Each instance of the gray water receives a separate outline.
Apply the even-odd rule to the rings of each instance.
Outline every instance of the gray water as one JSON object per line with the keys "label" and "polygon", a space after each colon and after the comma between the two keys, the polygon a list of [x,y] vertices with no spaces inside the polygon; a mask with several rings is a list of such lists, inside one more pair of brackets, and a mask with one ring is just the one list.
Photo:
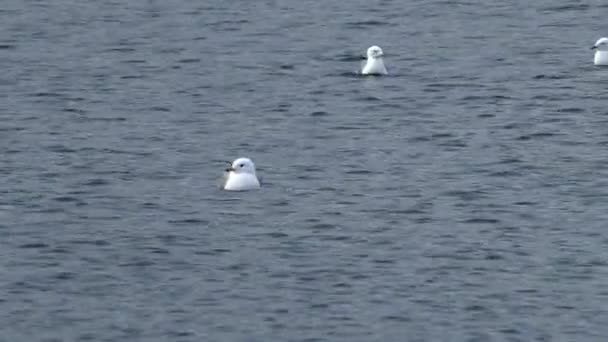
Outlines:
{"label": "gray water", "polygon": [[[608,170],[608,68],[593,67],[590,46],[608,32],[605,1],[369,1],[187,1],[36,1],[4,0],[0,10],[0,266],[0,341],[599,341],[608,337]],[[264,184],[260,192],[223,192],[217,187],[228,162],[242,155],[254,159]],[[358,77],[359,57],[373,43],[384,48],[389,77]]]}

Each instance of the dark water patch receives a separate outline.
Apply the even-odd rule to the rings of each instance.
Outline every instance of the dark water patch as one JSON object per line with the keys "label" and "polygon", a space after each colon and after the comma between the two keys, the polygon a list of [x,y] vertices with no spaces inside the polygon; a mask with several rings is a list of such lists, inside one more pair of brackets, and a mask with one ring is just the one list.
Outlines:
{"label": "dark water patch", "polygon": [[586,110],[582,108],[578,107],[573,107],[571,108],[562,108],[557,110],[558,112],[563,113],[584,113]]}
{"label": "dark water patch", "polygon": [[[274,108],[270,110],[270,112],[279,113],[288,113],[290,111],[289,108],[285,108],[279,107],[278,108]],[[279,122],[283,119],[275,119],[274,122]],[[271,121],[270,119],[269,121]]]}
{"label": "dark water patch", "polygon": [[360,170],[348,170],[344,172],[345,174],[352,175],[368,175],[373,173],[372,171],[368,170],[358,169]]}
{"label": "dark water patch", "polygon": [[232,24],[236,24],[240,25],[249,23],[250,21],[247,19],[230,19],[226,20],[221,20],[213,23],[213,25]]}
{"label": "dark water patch", "polygon": [[548,132],[539,132],[535,133],[522,135],[516,138],[516,140],[524,141],[528,140],[541,139],[547,138],[559,135],[562,135],[558,133]]}
{"label": "dark water patch", "polygon": [[58,272],[54,277],[55,279],[60,280],[71,280],[75,278],[76,274],[72,272]]}
{"label": "dark water patch", "polygon": [[487,313],[488,309],[485,306],[477,304],[471,304],[473,305],[468,305],[464,307],[464,310],[470,312],[480,312]]}
{"label": "dark water patch", "polygon": [[83,114],[87,113],[87,111],[82,109],[74,108],[64,108],[63,111],[69,113]]}
{"label": "dark water patch", "polygon": [[322,241],[347,241],[352,239],[350,236],[346,235],[335,235],[323,234],[319,234],[321,235],[317,235],[317,238]]}
{"label": "dark water patch", "polygon": [[310,229],[317,230],[326,230],[338,228],[335,225],[326,223],[317,223],[310,226]]}
{"label": "dark water patch", "polygon": [[404,315],[386,315],[379,318],[383,321],[396,322],[401,323],[405,323],[410,322],[413,320]]}
{"label": "dark water patch", "polygon": [[500,128],[507,130],[513,130],[520,131],[526,128],[531,127],[531,124],[526,122],[511,122],[501,126]]}
{"label": "dark water patch", "polygon": [[187,49],[183,47],[169,47],[171,48],[166,48],[160,49],[159,53],[174,54],[178,54],[187,51]]}
{"label": "dark water patch", "polygon": [[478,101],[487,99],[487,96],[475,95],[468,95],[464,97],[463,96],[462,101]]}
{"label": "dark water patch", "polygon": [[145,267],[149,267],[154,265],[156,264],[152,261],[139,258],[139,260],[135,260],[128,262],[119,263],[118,266],[121,267],[138,267],[136,268]]}
{"label": "dark water patch", "polygon": [[557,74],[547,75],[544,74],[534,75],[533,79],[540,80],[546,79],[551,80],[557,80],[567,78],[570,76]]}
{"label": "dark water patch", "polygon": [[467,143],[464,141],[460,139],[454,139],[446,141],[445,141],[438,144],[439,146],[455,148],[462,148],[467,147]]}
{"label": "dark water patch", "polygon": [[519,206],[533,206],[538,205],[538,202],[528,201],[517,201],[513,203]]}
{"label": "dark water patch", "polygon": [[520,176],[524,173],[522,171],[514,170],[503,170],[501,171],[492,171],[494,172],[489,171],[487,172],[489,177],[497,177],[502,178]]}
{"label": "dark water patch", "polygon": [[321,95],[325,94],[326,91],[324,90],[319,89],[315,89],[310,91],[309,90],[308,94],[313,95]]}
{"label": "dark water patch", "polygon": [[89,240],[79,239],[75,239],[73,240],[69,240],[68,242],[69,244],[80,245],[86,245],[102,247],[106,246],[110,246],[111,244],[109,241],[100,239],[93,239]]}
{"label": "dark water patch", "polygon": [[105,52],[135,52],[136,50],[135,48],[129,47],[113,47],[115,48],[110,48],[104,51]]}
{"label": "dark water patch", "polygon": [[199,58],[184,58],[186,59],[181,59],[177,61],[178,63],[187,64],[196,63],[200,63],[201,61],[201,59]]}
{"label": "dark water patch", "polygon": [[543,13],[544,12],[556,12],[561,13],[567,11],[585,11],[589,10],[590,6],[587,4],[567,4],[569,5],[549,6],[551,7],[542,8]]}
{"label": "dark water patch", "polygon": [[186,219],[174,220],[170,220],[167,222],[173,225],[208,225],[209,221],[201,219],[193,218],[190,218]]}
{"label": "dark water patch", "polygon": [[141,204],[141,207],[147,209],[160,209],[161,207],[158,203],[150,202],[145,202]]}
{"label": "dark water patch", "polygon": [[63,95],[64,94],[53,92],[36,92],[31,94],[28,96],[35,97],[39,97],[44,98],[48,97],[51,98],[62,97]]}
{"label": "dark water patch", "polygon": [[86,181],[81,184],[84,186],[99,186],[111,184],[109,183],[111,182],[105,179],[97,178],[93,179],[91,179]]}
{"label": "dark water patch", "polygon": [[519,164],[524,162],[520,159],[515,157],[508,157],[506,158],[500,159],[500,161],[496,164],[500,165],[504,165]]}
{"label": "dark water patch", "polygon": [[421,136],[417,136],[410,138],[408,138],[408,142],[413,143],[424,142],[428,142],[433,140],[432,136],[430,135],[423,135]]}
{"label": "dark water patch", "polygon": [[147,64],[148,62],[147,60],[139,59],[131,59],[124,61],[124,63],[131,64]]}
{"label": "dark water patch", "polygon": [[553,101],[558,101],[562,99],[563,98],[559,95],[553,95],[541,94],[537,94],[539,95],[534,95],[532,98],[532,100],[536,100]]}
{"label": "dark water patch", "polygon": [[341,125],[339,126],[332,127],[332,129],[340,131],[348,131],[359,130],[363,130],[367,128],[368,127],[352,126]]}
{"label": "dark water patch", "polygon": [[80,121],[97,122],[122,122],[127,121],[127,117],[91,117],[81,116],[77,119]]}
{"label": "dark water patch", "polygon": [[495,224],[500,223],[500,220],[491,218],[473,218],[465,220],[464,219],[463,223],[472,224]]}
{"label": "dark water patch", "polygon": [[434,139],[450,138],[454,137],[454,134],[450,133],[435,133],[431,135],[431,138]]}
{"label": "dark water patch", "polygon": [[198,334],[192,331],[169,331],[168,334],[169,337],[180,338],[190,337],[194,337]]}
{"label": "dark water patch", "polygon": [[277,239],[283,239],[289,237],[289,234],[281,232],[269,232],[271,233],[267,233],[263,235],[266,236],[270,238]]}
{"label": "dark water patch", "polygon": [[479,191],[469,191],[455,190],[452,190],[448,191],[442,192],[442,195],[450,197],[455,197],[463,201],[473,201],[481,199],[486,197],[486,196],[485,192]]}
{"label": "dark water patch", "polygon": [[121,74],[120,79],[126,79],[124,80],[133,79],[142,79],[146,77],[147,76],[141,75],[122,75]]}
{"label": "dark water patch", "polygon": [[[12,126],[8,127],[4,126],[6,127],[0,127],[0,132],[9,132],[13,131],[17,132],[22,131],[26,129],[25,127],[16,126]],[[7,151],[7,153],[13,153],[16,151]]]}
{"label": "dark water patch", "polygon": [[350,29],[361,29],[366,28],[369,26],[378,27],[390,25],[390,23],[384,21],[370,20],[364,20],[362,21],[358,21],[345,23],[345,28]]}
{"label": "dark water patch", "polygon": [[78,200],[78,198],[71,196],[57,196],[52,198],[54,201],[61,202],[77,202]]}
{"label": "dark water patch", "polygon": [[491,252],[488,252],[484,257],[485,260],[495,261],[499,260],[503,260],[505,258],[499,254]]}
{"label": "dark water patch", "polygon": [[365,96],[357,98],[357,100],[365,102],[374,102],[383,101],[379,98],[374,96],[366,95],[368,96]]}
{"label": "dark water patch", "polygon": [[385,109],[404,109],[404,105],[399,103],[383,103],[382,106]]}
{"label": "dark water patch", "polygon": [[157,112],[171,112],[171,109],[166,107],[160,106],[154,106],[146,109],[152,111]]}
{"label": "dark water patch", "polygon": [[233,252],[229,249],[221,248],[213,248],[215,249],[207,250],[203,250],[194,252],[195,254],[200,255],[212,255],[212,256],[230,253]]}
{"label": "dark water patch", "polygon": [[148,249],[152,254],[162,254],[167,255],[165,254],[170,254],[170,251],[166,249],[157,247],[153,247]]}
{"label": "dark water patch", "polygon": [[38,243],[30,243],[19,245],[19,248],[26,249],[37,249],[48,248],[49,246],[48,244],[40,242],[36,242]]}

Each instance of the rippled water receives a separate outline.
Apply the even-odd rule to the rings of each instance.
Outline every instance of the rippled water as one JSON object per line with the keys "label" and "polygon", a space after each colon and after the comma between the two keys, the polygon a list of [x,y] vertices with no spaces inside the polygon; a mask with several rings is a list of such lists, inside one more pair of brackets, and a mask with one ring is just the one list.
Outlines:
{"label": "rippled water", "polygon": [[[608,336],[608,251],[608,149],[608,68],[593,67],[590,47],[605,31],[605,1],[410,1],[154,1],[7,1],[0,8],[0,150],[3,156],[0,165],[0,336],[7,341],[597,341]],[[218,180],[229,160],[245,155],[254,159],[265,186],[258,192],[230,193],[218,190]],[[357,77],[359,58],[372,43],[383,47],[390,77]]]}

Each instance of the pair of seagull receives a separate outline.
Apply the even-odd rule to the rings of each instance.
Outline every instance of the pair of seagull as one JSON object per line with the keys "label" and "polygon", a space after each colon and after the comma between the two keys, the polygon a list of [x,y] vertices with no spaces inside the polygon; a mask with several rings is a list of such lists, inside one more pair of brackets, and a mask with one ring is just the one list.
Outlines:
{"label": "pair of seagull", "polygon": [[[367,61],[361,72],[364,75],[386,75],[387,71],[383,62],[383,52],[381,48],[377,46],[371,46],[367,51]],[[608,65],[608,38],[602,36],[591,49],[595,50],[594,61],[594,65]]]}
{"label": "pair of seagull", "polygon": [[[386,75],[387,71],[384,65],[382,58],[384,54],[381,48],[377,46],[371,46],[367,51],[367,61],[361,72],[364,75]],[[594,65],[608,65],[608,38],[602,36],[591,49],[595,50],[594,61]]]}
{"label": "pair of seagull", "polygon": [[[382,58],[384,54],[381,48],[377,46],[372,46],[367,51],[367,61],[361,72],[364,75],[386,75],[387,71],[384,65]],[[608,38],[602,36],[590,49],[595,50],[594,61],[594,65],[608,65]]]}
{"label": "pair of seagull", "polygon": [[[377,46],[371,46],[367,51],[367,61],[365,65],[361,70],[361,74],[366,75],[384,75],[388,74],[383,61],[383,52],[381,48]],[[608,65],[608,38],[602,36],[591,49],[595,50],[594,61],[594,65]]]}
{"label": "pair of seagull", "polygon": [[[227,172],[223,186],[223,190],[234,191],[243,191],[259,189],[260,187],[260,183],[257,177],[256,172],[255,165],[251,159],[247,158],[237,158],[226,171]],[[381,48],[377,46],[371,46],[367,51],[367,61],[360,74],[367,75],[386,75],[388,73],[384,64],[383,59],[384,54]]]}
{"label": "pair of seagull", "polygon": [[[367,62],[360,72],[364,75],[386,75],[387,71],[384,65],[382,57],[383,57],[383,52],[381,48],[377,46],[372,46],[367,51]],[[608,38],[602,36],[590,49],[595,50],[594,61],[594,65],[608,65]]]}

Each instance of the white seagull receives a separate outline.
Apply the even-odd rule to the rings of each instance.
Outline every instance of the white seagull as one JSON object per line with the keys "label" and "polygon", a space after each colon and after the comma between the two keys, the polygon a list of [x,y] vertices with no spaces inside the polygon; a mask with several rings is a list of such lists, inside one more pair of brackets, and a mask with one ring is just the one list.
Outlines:
{"label": "white seagull", "polygon": [[388,73],[384,65],[383,60],[383,52],[381,48],[377,46],[370,46],[367,51],[367,61],[361,72],[364,75],[387,75]]}
{"label": "white seagull", "polygon": [[223,188],[224,190],[233,191],[242,191],[258,189],[260,188],[260,184],[256,174],[255,165],[249,158],[238,158],[233,162],[231,167],[227,169],[227,178]]}
{"label": "white seagull", "polygon": [[595,50],[594,63],[596,65],[608,65],[608,38],[603,37],[599,39],[591,49]]}

